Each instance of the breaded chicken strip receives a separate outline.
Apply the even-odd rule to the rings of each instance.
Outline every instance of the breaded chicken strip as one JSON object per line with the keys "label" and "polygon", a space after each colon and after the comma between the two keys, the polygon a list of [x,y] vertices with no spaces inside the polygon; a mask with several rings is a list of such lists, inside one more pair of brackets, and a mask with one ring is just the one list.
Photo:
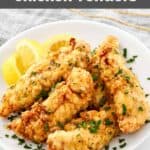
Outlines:
{"label": "breaded chicken strip", "polygon": [[45,99],[48,95],[48,93],[55,84],[57,82],[61,80],[65,80],[68,75],[72,69],[73,66],[77,66],[83,68],[87,68],[90,61],[90,52],[89,54],[90,49],[88,45],[84,42],[75,42],[77,43],[73,44],[73,49],[69,50],[62,51],[59,55],[57,53],[53,53],[46,58],[35,64],[29,69],[25,75],[21,77],[21,78],[17,83],[17,84],[9,88],[4,95],[2,99],[2,104],[0,104],[0,116],[7,117],[10,113],[20,111],[27,108],[32,105],[35,101]]}
{"label": "breaded chicken strip", "polygon": [[51,92],[48,98],[41,104],[35,104],[32,108],[31,110],[22,113],[21,117],[15,120],[11,123],[10,123],[8,127],[16,132],[16,133],[21,135],[27,138],[37,142],[42,142],[46,140],[47,138],[48,133],[49,133],[56,129],[61,125],[72,119],[78,112],[87,108],[92,98],[93,88],[93,81],[91,75],[86,71],[82,69],[78,68],[73,68],[73,69],[66,82],[62,82],[57,85],[55,89]]}
{"label": "breaded chicken strip", "polygon": [[80,118],[77,119],[66,125],[65,128],[66,131],[60,130],[62,131],[57,131],[53,133],[49,134],[47,142],[48,146],[48,150],[101,150],[109,143],[112,138],[118,134],[118,127],[115,120],[114,110],[111,106],[107,106],[107,109],[104,109],[100,111],[93,110],[93,111],[82,112]]}
{"label": "breaded chicken strip", "polygon": [[108,36],[107,38],[101,45],[97,50],[97,54],[100,58],[100,64],[99,64],[101,80],[103,81],[107,89],[108,94],[109,93],[113,100],[116,108],[116,112],[118,120],[119,126],[122,132],[127,133],[131,133],[136,131],[142,127],[148,117],[148,105],[145,98],[145,95],[136,76],[125,66],[125,61],[119,50],[119,43],[117,38],[112,36]]}
{"label": "breaded chicken strip", "polygon": [[94,89],[93,100],[90,106],[98,109],[103,106],[106,102],[106,96],[107,96],[106,92],[105,87],[99,75],[99,61],[100,63],[99,59],[101,59],[96,55],[95,51],[96,52],[94,49],[91,53],[92,53],[91,64],[89,66],[89,70],[92,76],[94,83]]}

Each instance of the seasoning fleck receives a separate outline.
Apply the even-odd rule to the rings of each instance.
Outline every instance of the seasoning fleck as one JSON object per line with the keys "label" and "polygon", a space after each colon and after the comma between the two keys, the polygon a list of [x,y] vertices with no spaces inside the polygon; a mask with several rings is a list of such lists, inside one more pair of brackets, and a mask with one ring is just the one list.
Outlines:
{"label": "seasoning fleck", "polygon": [[128,63],[133,63],[138,56],[134,55],[136,56],[134,56],[126,61]]}
{"label": "seasoning fleck", "polygon": [[127,48],[124,48],[123,50],[123,54],[124,58],[127,58]]}
{"label": "seasoning fleck", "polygon": [[107,119],[105,119],[105,125],[107,125],[108,126],[113,124],[113,122],[111,120]]}
{"label": "seasoning fleck", "polygon": [[89,131],[92,133],[96,133],[99,128],[100,124],[101,124],[101,120],[95,121],[93,120],[89,122],[90,128],[89,126]]}
{"label": "seasoning fleck", "polygon": [[32,147],[26,144],[24,146],[25,149],[32,149]]}
{"label": "seasoning fleck", "polygon": [[146,120],[145,123],[145,124],[150,123],[150,120]]}
{"label": "seasoning fleck", "polygon": [[145,97],[148,97],[149,95],[150,94],[145,94]]}
{"label": "seasoning fleck", "polygon": [[94,55],[96,52],[96,48],[91,51],[91,55]]}
{"label": "seasoning fleck", "polygon": [[87,128],[87,123],[84,121],[83,121],[77,125],[79,126],[77,127],[82,128],[80,127],[84,128]]}
{"label": "seasoning fleck", "polygon": [[100,100],[99,102],[99,106],[102,107],[106,102],[106,97],[103,96]]}
{"label": "seasoning fleck", "polygon": [[122,137],[120,140],[119,138],[119,143],[121,143],[125,141],[124,137],[123,139]]}
{"label": "seasoning fleck", "polygon": [[7,118],[9,121],[13,121],[19,114],[14,114],[12,115]]}
{"label": "seasoning fleck", "polygon": [[112,108],[109,106],[105,106],[104,109],[106,111],[110,110]]}
{"label": "seasoning fleck", "polygon": [[117,150],[117,147],[112,147],[112,150]]}
{"label": "seasoning fleck", "polygon": [[122,115],[126,115],[127,109],[125,104],[122,104]]}
{"label": "seasoning fleck", "polygon": [[124,143],[119,146],[120,148],[124,148],[127,144],[126,142]]}
{"label": "seasoning fleck", "polygon": [[7,134],[4,135],[6,136],[4,137],[9,138],[9,135]]}
{"label": "seasoning fleck", "polygon": [[20,138],[18,139],[19,143],[17,144],[22,145],[25,143],[25,140]]}
{"label": "seasoning fleck", "polygon": [[33,150],[46,150],[44,149],[42,144],[37,144],[37,148]]}
{"label": "seasoning fleck", "polygon": [[143,111],[143,107],[141,106],[139,106],[138,109],[139,111]]}
{"label": "seasoning fleck", "polygon": [[48,91],[42,90],[41,91],[38,95],[37,95],[35,99],[37,100],[41,98],[46,99],[48,96]]}
{"label": "seasoning fleck", "polygon": [[127,90],[123,93],[127,95],[129,92],[128,90]]}
{"label": "seasoning fleck", "polygon": [[93,80],[94,81],[98,80],[98,75],[97,74],[93,74],[92,76]]}
{"label": "seasoning fleck", "polygon": [[64,124],[59,121],[57,122],[57,126],[58,126],[62,129],[64,129]]}
{"label": "seasoning fleck", "polygon": [[109,145],[106,145],[105,148],[105,150],[109,150]]}
{"label": "seasoning fleck", "polygon": [[46,123],[44,125],[44,129],[47,133],[49,130],[49,125],[50,124]]}
{"label": "seasoning fleck", "polygon": [[14,133],[11,137],[14,139],[18,139],[18,138]]}
{"label": "seasoning fleck", "polygon": [[33,71],[32,71],[31,74],[31,76],[34,76],[38,73]]}
{"label": "seasoning fleck", "polygon": [[121,69],[119,69],[115,75],[116,76],[117,76],[123,73],[123,70]]}

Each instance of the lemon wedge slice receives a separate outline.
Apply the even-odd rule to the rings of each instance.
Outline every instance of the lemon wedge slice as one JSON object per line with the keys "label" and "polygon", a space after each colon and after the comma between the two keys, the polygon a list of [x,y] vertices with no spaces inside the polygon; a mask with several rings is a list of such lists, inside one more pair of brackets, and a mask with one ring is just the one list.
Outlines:
{"label": "lemon wedge slice", "polygon": [[17,65],[21,73],[24,73],[31,65],[39,60],[44,54],[43,48],[41,44],[37,42],[32,40],[25,39],[21,41],[17,44],[16,51],[16,57]]}
{"label": "lemon wedge slice", "polygon": [[52,51],[56,51],[63,47],[71,46],[70,45],[70,39],[74,37],[73,36],[68,34],[58,34],[60,35],[56,35],[51,38],[45,42],[43,44],[44,49],[45,47],[45,51],[49,51],[47,52]]}
{"label": "lemon wedge slice", "polygon": [[21,74],[18,68],[17,69],[16,59],[16,55],[14,54],[5,61],[2,66],[2,74],[4,79],[8,85],[12,85],[16,83],[20,77],[21,75]]}

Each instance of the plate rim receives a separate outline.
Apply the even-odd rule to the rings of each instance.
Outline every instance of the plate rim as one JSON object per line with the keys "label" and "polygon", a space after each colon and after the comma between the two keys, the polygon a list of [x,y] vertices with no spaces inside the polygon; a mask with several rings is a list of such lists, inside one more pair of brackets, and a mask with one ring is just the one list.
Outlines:
{"label": "plate rim", "polygon": [[[115,30],[119,32],[121,32],[126,35],[130,37],[136,41],[138,43],[144,48],[143,50],[148,52],[150,55],[150,52],[148,48],[149,47],[146,47],[144,43],[136,37],[130,33],[126,31],[112,25],[109,25],[105,23],[103,23],[96,21],[84,20],[77,19],[73,20],[60,20],[52,22],[44,23],[37,25],[34,26],[30,28],[30,27],[27,29],[17,34],[9,39],[3,44],[0,47],[0,52],[11,43],[12,43],[16,40],[19,39],[26,34],[32,31],[37,30],[41,28],[43,28],[47,26],[54,25],[64,24],[73,23],[86,24],[84,23],[90,24],[94,26],[94,25],[101,26],[105,26],[107,28]],[[148,134],[141,139],[140,144],[135,144],[128,149],[128,150],[132,150],[136,148],[142,144],[149,136],[150,138],[150,134]],[[3,147],[1,143],[0,142],[0,146],[4,149],[2,150],[5,150],[4,144]]]}
{"label": "plate rim", "polygon": [[134,39],[141,45],[145,48],[144,49],[150,53],[150,51],[149,51],[147,46],[145,46],[145,44],[139,39],[138,38],[127,31],[123,30],[118,27],[116,27],[113,25],[108,25],[108,24],[96,21],[92,20],[94,21],[86,20],[75,19],[73,20],[60,20],[52,22],[44,23],[37,25],[33,26],[35,27],[30,27],[27,29],[17,34],[13,37],[12,37],[5,42],[5,43],[0,46],[0,51],[11,42],[12,42],[25,34],[31,31],[33,31],[45,26],[52,25],[56,25],[66,23],[87,23],[93,25],[97,25],[106,26],[108,28],[118,30],[118,31],[123,33],[127,35],[128,36],[129,36]]}

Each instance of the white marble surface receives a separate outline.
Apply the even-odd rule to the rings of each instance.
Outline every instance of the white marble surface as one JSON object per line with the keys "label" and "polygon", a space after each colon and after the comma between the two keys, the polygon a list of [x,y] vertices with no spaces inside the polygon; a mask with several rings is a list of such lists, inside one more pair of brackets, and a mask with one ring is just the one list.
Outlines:
{"label": "white marble surface", "polygon": [[[150,9],[148,10],[124,10],[130,12],[127,14],[128,13],[119,12],[115,10],[105,10],[107,9],[99,10],[88,9],[82,10],[76,10],[56,9],[58,10],[50,9],[52,10],[48,9],[42,10],[44,9],[30,10],[12,10],[2,9],[4,10],[0,10],[0,44],[2,44],[17,34],[29,28],[39,24],[56,21],[59,20],[82,19],[89,20],[95,20],[99,22],[107,23],[122,29],[132,34],[138,38],[150,49]],[[147,140],[138,148],[135,150],[149,150],[150,144],[150,138]],[[98,16],[98,17],[94,19],[94,16]]]}

